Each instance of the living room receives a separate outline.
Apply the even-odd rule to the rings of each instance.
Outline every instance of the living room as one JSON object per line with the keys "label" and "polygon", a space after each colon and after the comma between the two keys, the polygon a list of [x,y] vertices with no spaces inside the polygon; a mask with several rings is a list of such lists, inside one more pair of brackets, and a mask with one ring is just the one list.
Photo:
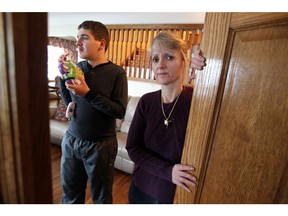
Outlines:
{"label": "living room", "polygon": [[[37,62],[33,64],[33,68],[27,63],[33,59],[29,58],[25,64],[21,64],[22,71],[22,75],[25,75],[27,72],[27,78],[25,82],[20,82],[19,85],[24,85],[18,90],[20,94],[27,94],[31,96],[27,97],[18,97],[19,103],[23,104],[21,113],[27,114],[18,116],[23,120],[19,120],[19,125],[21,133],[21,140],[17,141],[9,151],[8,148],[6,153],[10,151],[14,152],[19,148],[25,151],[30,151],[29,148],[22,148],[26,145],[28,147],[30,144],[34,148],[30,148],[36,153],[31,152],[28,154],[23,153],[21,158],[13,157],[10,158],[11,162],[6,161],[13,164],[19,161],[20,164],[27,164],[28,169],[25,170],[25,176],[21,179],[17,180],[15,173],[16,163],[15,167],[8,171],[7,174],[10,173],[9,182],[12,182],[13,178],[15,182],[16,180],[15,185],[11,184],[7,187],[7,191],[14,191],[13,187],[18,187],[18,181],[23,181],[23,186],[29,188],[35,188],[35,190],[39,191],[40,185],[38,187],[36,183],[36,185],[32,186],[33,182],[35,182],[33,174],[37,169],[41,167],[40,173],[44,172],[44,166],[48,171],[51,167],[51,163],[47,163],[52,156],[41,153],[41,162],[38,161],[40,158],[27,156],[30,155],[40,155],[35,152],[50,152],[50,144],[49,140],[50,134],[46,124],[48,123],[49,128],[49,123],[45,121],[46,112],[40,111],[49,108],[49,99],[44,90],[42,86],[47,81],[47,77],[45,73],[41,74],[39,69],[36,70],[37,72],[34,71],[37,64],[39,64],[39,68],[46,70],[40,65],[47,63],[46,56],[42,54],[46,52],[47,47],[43,46],[43,42],[49,33],[45,30],[45,22],[47,25],[47,30],[49,26],[49,14],[41,13],[8,13],[2,15],[5,16],[5,20],[17,20],[18,22],[14,22],[14,26],[10,28],[11,30],[21,28],[24,32],[20,33],[27,36],[20,39],[27,40],[24,38],[31,38],[32,35],[38,35],[37,40],[33,40],[33,47],[37,47],[36,51],[28,51],[31,49],[22,52],[31,52],[31,55],[35,55]],[[35,197],[26,197],[25,192],[19,189],[15,196],[5,195],[5,202],[14,203],[22,202],[27,203],[46,203],[52,196],[48,189],[52,182],[48,181],[50,175],[46,173],[43,175],[46,176],[45,180],[41,180],[42,184],[45,184],[49,185],[45,188],[49,191],[45,191],[45,197],[36,195]],[[166,13],[166,17],[164,13],[162,19],[163,20],[169,20],[177,19],[181,13]],[[155,88],[155,87],[147,87],[144,81],[144,86],[134,88],[140,90],[144,90],[144,92],[139,92],[133,93],[139,96],[145,92],[150,91]],[[27,32],[23,29],[23,26],[27,25],[28,27],[29,23],[33,23],[34,28]],[[6,89],[1,92],[11,92],[11,90],[6,90],[8,89],[7,82],[3,82],[1,88]],[[133,17],[128,20],[135,20],[136,15],[137,14],[129,14]],[[147,13],[147,19],[153,17],[151,13]],[[1,125],[6,128],[11,128],[6,123]],[[14,45],[10,46],[11,48],[19,45],[14,41]],[[156,88],[160,88],[153,81],[151,85],[156,85]],[[18,41],[20,46],[26,43]],[[32,84],[32,80],[40,80],[35,83]],[[23,144],[23,139],[29,142],[26,144]],[[20,58],[21,54],[19,52],[20,56],[16,58],[20,60],[24,58]],[[9,137],[5,137],[6,142],[9,143],[8,138]],[[31,180],[25,179],[26,174]],[[75,29],[77,29],[78,23],[75,23]],[[13,32],[7,31],[7,34],[13,34]],[[29,113],[34,113],[34,115],[29,117]],[[100,19],[105,14],[101,13]],[[141,17],[142,22],[143,20],[144,13]],[[46,101],[47,97],[47,105],[42,101]],[[32,106],[27,106],[30,104],[37,104]],[[22,176],[18,172],[17,177]],[[16,157],[19,154],[13,153]],[[35,124],[38,124],[37,128],[35,128]],[[29,48],[22,47],[24,50]],[[184,13],[187,14],[195,14],[193,13]],[[41,123],[39,119],[44,121]],[[41,145],[37,145],[40,141]],[[17,147],[21,142],[21,146]],[[204,13],[200,13],[201,15],[206,14]],[[63,14],[61,15],[62,19],[63,19]],[[186,23],[188,18],[186,16]],[[3,81],[7,79],[4,77]],[[8,105],[10,103],[3,103]],[[152,19],[157,20],[155,17]],[[6,180],[2,183],[5,184]],[[119,13],[117,17],[121,15]],[[178,19],[177,22],[181,22]],[[29,67],[29,73],[27,70]],[[8,124],[11,121],[7,121]],[[22,132],[24,136],[22,138]],[[17,52],[15,55],[18,56]],[[48,121],[50,119],[48,116]],[[37,140],[37,135],[39,137]],[[19,51],[22,49],[18,49]],[[26,64],[26,68],[24,67]],[[156,15],[157,13],[153,14]],[[47,140],[49,143],[48,145]]]}
{"label": "living room", "polygon": [[[139,49],[139,47],[143,47],[142,59],[147,59],[146,54],[148,45],[131,41],[128,45],[129,34],[138,34],[135,38],[146,38],[146,35],[142,36],[141,32],[147,33],[157,26],[155,30],[169,28],[176,32],[180,28],[185,33],[190,33],[190,35],[183,35],[184,41],[187,37],[188,43],[200,45],[200,38],[199,32],[202,31],[205,13],[162,13],[155,19],[156,13],[75,13],[48,13],[49,40],[48,53],[48,66],[49,92],[50,104],[49,102],[50,122],[50,137],[54,154],[57,154],[62,139],[68,127],[68,121],[65,116],[67,107],[62,103],[60,95],[55,84],[55,77],[59,75],[57,63],[58,56],[64,52],[64,48],[71,50],[76,50],[77,46],[73,47],[76,42],[75,33],[75,29],[77,29],[77,24],[82,22],[84,19],[91,20],[100,20],[109,28],[111,40],[110,47],[119,46],[116,49],[122,50],[122,53],[133,53],[133,50]],[[131,72],[127,66],[120,62],[126,62],[130,65],[133,65],[132,61],[133,55],[127,54],[123,55],[123,60],[118,63],[121,66],[126,69],[128,80],[128,93],[129,97],[126,114],[124,119],[118,119],[116,128],[118,143],[118,151],[115,163],[116,173],[116,178],[123,178],[133,172],[134,164],[129,157],[126,148],[126,142],[128,130],[137,104],[141,96],[146,93],[160,89],[160,87],[154,79],[150,79],[143,76],[138,78],[136,74],[130,76]],[[108,59],[117,63],[118,56],[109,55],[114,49],[108,49]],[[127,196],[121,194],[126,198],[119,201],[116,193],[114,203],[127,203]],[[149,63],[142,63],[139,61],[136,65],[143,65],[142,71],[149,70]],[[58,175],[54,173],[55,165],[60,163],[56,161],[52,162],[52,176],[55,175],[59,179]],[[50,52],[51,48],[57,48],[62,51],[58,52],[53,56]],[[53,195],[53,202],[59,202],[59,193]],[[59,191],[59,184],[55,184],[53,180],[53,191]],[[122,189],[128,190],[123,181]],[[136,30],[139,25],[141,19],[142,25]],[[88,195],[88,203],[91,202]],[[52,155],[54,159],[59,158]],[[118,31],[118,35],[113,35]],[[115,40],[119,37],[119,42]],[[78,57],[78,61],[83,60]],[[146,70],[144,65],[148,65]],[[192,35],[193,30],[196,34]],[[147,38],[148,43],[151,39]],[[132,47],[129,51],[128,47]],[[196,42],[189,42],[192,40]]]}
{"label": "living room", "polygon": [[[4,128],[12,128],[13,133],[2,133],[3,137],[1,143],[13,143],[5,146],[5,154],[12,157],[6,157],[5,165],[7,164],[9,177],[11,185],[2,180],[2,184],[7,186],[6,190],[1,190],[3,197],[12,203],[48,203],[52,196],[49,191],[51,185],[49,173],[44,171],[50,169],[51,164],[48,163],[50,156],[45,153],[50,151],[49,135],[48,120],[49,120],[48,111],[48,102],[47,89],[42,89],[47,83],[47,79],[45,76],[38,74],[34,71],[42,70],[40,66],[45,64],[46,57],[40,54],[45,52],[45,47],[41,44],[47,35],[41,34],[44,25],[44,33],[45,31],[45,21],[48,17],[42,15],[35,17],[39,19],[39,25],[35,26],[36,30],[31,29],[31,32],[27,32],[20,26],[29,27],[29,22],[24,21],[35,19],[33,14],[19,14],[15,15],[8,15],[5,19],[11,21],[11,17],[17,18],[19,22],[14,24],[15,29],[21,30],[21,34],[25,35],[26,39],[36,34],[42,40],[34,40],[33,44],[38,47],[38,51],[34,49],[33,51],[20,44],[25,44],[20,39],[14,40],[14,46],[18,48],[18,52],[22,50],[27,51],[29,58],[21,59],[22,55],[16,52],[16,56],[22,64],[16,63],[17,72],[21,68],[22,74],[15,75],[18,81],[15,88],[8,88],[6,83],[7,77],[2,77],[5,82],[1,82],[1,90],[6,89],[13,97],[21,106],[13,106],[14,109],[3,109],[5,114],[10,117],[1,116],[1,125]],[[9,107],[9,104],[13,104],[6,95],[4,105]],[[11,30],[7,30],[7,34],[13,35]],[[273,175],[274,177],[281,176],[285,179],[285,175]],[[36,70],[31,67],[31,65],[38,66]],[[195,158],[202,162],[199,157],[196,154]],[[18,166],[17,169],[12,166],[8,166],[10,164]],[[27,191],[34,195],[28,197]],[[40,102],[47,99],[47,103]],[[38,81],[36,83],[32,82],[33,79]],[[42,197],[41,193],[48,196]],[[40,141],[44,145],[39,145]],[[284,170],[283,165],[280,170]],[[12,191],[17,191],[13,195]],[[281,192],[279,195],[281,202]],[[31,61],[37,59],[37,62]],[[14,111],[17,107],[17,112]],[[35,126],[37,123],[37,129]],[[15,190],[17,187],[19,190]]]}

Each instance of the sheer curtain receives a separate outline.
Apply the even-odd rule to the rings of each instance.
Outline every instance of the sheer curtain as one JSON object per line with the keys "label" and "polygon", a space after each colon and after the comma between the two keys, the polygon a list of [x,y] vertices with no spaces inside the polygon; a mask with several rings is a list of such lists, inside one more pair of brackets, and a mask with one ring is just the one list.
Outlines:
{"label": "sheer curtain", "polygon": [[48,37],[48,45],[64,48],[64,51],[70,53],[69,58],[76,63],[77,63],[78,59],[78,54],[77,50],[76,41],[69,40],[58,37]]}
{"label": "sheer curtain", "polygon": [[63,38],[57,37],[48,37],[48,63],[47,61],[48,67],[48,73],[47,75],[49,80],[55,80],[55,77],[59,75],[58,66],[58,59],[61,54],[70,52],[69,59],[76,63],[78,62],[78,54],[77,50],[76,41],[68,40]]}

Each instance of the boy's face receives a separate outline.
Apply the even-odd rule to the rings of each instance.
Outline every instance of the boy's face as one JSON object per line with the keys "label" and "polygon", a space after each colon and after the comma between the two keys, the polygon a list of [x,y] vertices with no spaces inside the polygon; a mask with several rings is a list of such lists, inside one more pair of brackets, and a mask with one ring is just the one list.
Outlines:
{"label": "boy's face", "polygon": [[95,40],[90,30],[88,30],[81,28],[78,32],[76,45],[78,46],[78,52],[80,56],[82,59],[91,60],[97,60],[98,56],[100,55],[100,51],[104,49],[105,51],[105,43],[102,42],[104,41]]}

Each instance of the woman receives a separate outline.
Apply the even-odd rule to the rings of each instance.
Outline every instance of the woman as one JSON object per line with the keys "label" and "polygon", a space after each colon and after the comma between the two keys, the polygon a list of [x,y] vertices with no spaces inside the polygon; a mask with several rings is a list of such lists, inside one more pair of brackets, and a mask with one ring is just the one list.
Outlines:
{"label": "woman", "polygon": [[[186,55],[187,51],[187,47],[186,43],[171,32],[160,32],[153,40],[150,47],[149,54],[152,60],[152,69],[158,82],[161,86],[161,90],[145,94],[141,98],[136,109],[130,128],[126,147],[130,157],[135,164],[135,166],[129,191],[129,203],[134,204],[140,204],[173,203],[176,187],[178,185],[190,193],[189,186],[196,187],[196,177],[192,174],[194,167],[182,164],[180,164],[193,91],[192,87],[183,86],[184,75],[188,70],[188,64]],[[205,60],[201,55],[199,50],[192,62],[192,67],[202,69]]]}

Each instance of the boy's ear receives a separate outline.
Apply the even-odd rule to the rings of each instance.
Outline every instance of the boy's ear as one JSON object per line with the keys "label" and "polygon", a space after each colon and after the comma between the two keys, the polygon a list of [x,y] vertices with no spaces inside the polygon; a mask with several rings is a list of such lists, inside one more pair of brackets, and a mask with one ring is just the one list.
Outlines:
{"label": "boy's ear", "polygon": [[101,39],[100,42],[100,47],[99,47],[102,51],[102,49],[105,50],[106,44],[106,40],[105,39]]}

